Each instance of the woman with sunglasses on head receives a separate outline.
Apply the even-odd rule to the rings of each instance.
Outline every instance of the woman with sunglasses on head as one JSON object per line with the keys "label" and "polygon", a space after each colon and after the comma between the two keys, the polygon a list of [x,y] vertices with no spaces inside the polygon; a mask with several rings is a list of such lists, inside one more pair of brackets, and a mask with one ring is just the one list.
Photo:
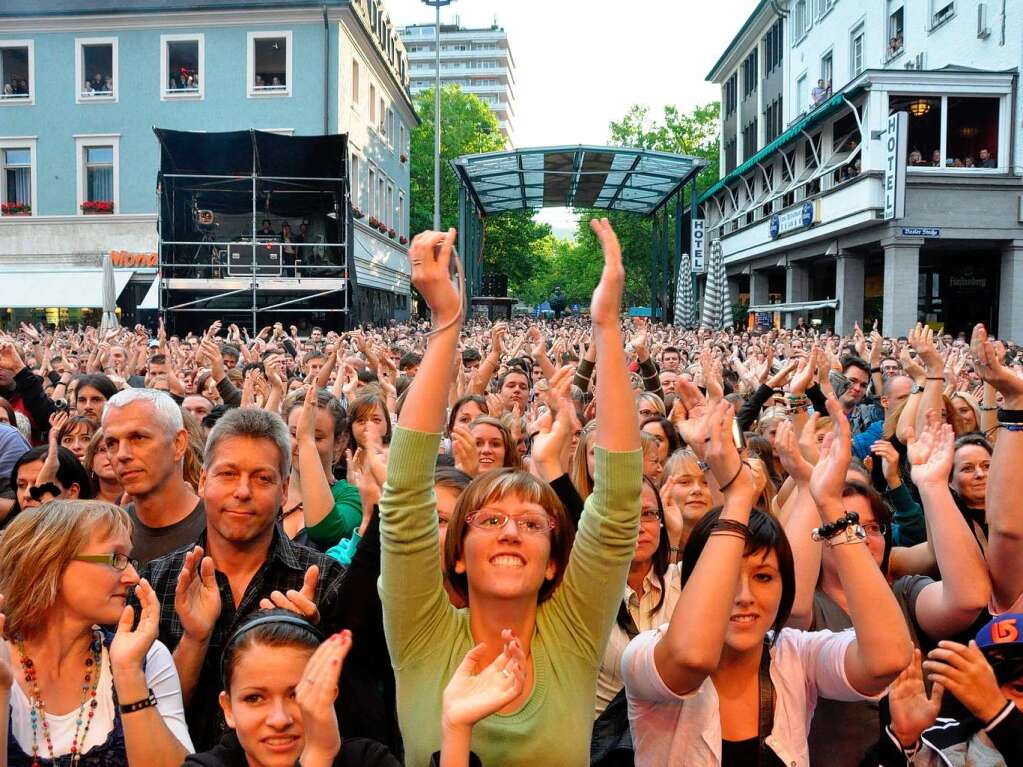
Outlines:
{"label": "woman with sunglasses on head", "polygon": [[551,488],[527,473],[509,469],[493,470],[474,480],[458,500],[449,523],[445,543],[445,560],[451,585],[467,597],[469,608],[458,610],[448,603],[438,562],[439,544],[433,492],[433,475],[462,317],[461,299],[448,274],[455,231],[420,233],[410,249],[414,283],[429,305],[436,325],[392,440],[387,482],[380,503],[382,561],[380,585],[386,634],[399,688],[398,709],[409,765],[424,765],[440,745],[441,692],[472,646],[486,645],[476,662],[486,667],[501,653],[509,629],[521,643],[526,674],[522,691],[497,714],[477,724],[472,747],[485,765],[584,764],[588,759],[595,684],[602,652],[621,597],[637,537],[641,475],[638,426],[628,382],[618,317],[624,278],[618,241],[606,220],[591,223],[602,245],[606,262],[591,307],[599,368],[594,485],[573,541],[571,522]]}
{"label": "woman with sunglasses on head", "polygon": [[[160,607],[152,587],[140,578],[128,554],[131,549],[131,521],[125,511],[103,501],[54,501],[23,511],[6,529],[0,541],[0,590],[5,598],[4,637],[14,670],[9,692],[8,762],[13,767],[34,767],[53,764],[104,767],[178,767],[192,747],[185,722],[179,679],[169,650],[157,640]],[[132,586],[142,608],[135,627],[135,610],[124,603]],[[116,626],[116,633],[99,627]]]}
{"label": "woman with sunglasses on head", "polygon": [[865,535],[857,520],[844,512],[841,491],[850,457],[849,426],[833,397],[828,404],[840,426],[812,473],[809,487],[821,513],[819,533],[833,547],[842,583],[846,586],[855,632],[805,632],[784,628],[795,592],[792,556],[785,533],[774,518],[753,507],[755,489],[750,470],[743,465],[730,435],[733,421],[731,404],[721,400],[708,407],[699,430],[704,457],[724,494],[724,506],[700,520],[687,542],[682,563],[683,589],[669,624],[632,640],[622,661],[637,765],[797,765],[809,765],[807,732],[818,694],[851,701],[879,695],[910,661],[911,643],[897,603],[863,543]]}

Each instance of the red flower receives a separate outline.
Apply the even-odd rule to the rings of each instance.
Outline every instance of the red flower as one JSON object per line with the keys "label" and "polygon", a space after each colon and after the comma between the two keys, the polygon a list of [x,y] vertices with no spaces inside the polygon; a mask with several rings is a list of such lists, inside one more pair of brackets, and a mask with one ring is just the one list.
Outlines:
{"label": "red flower", "polygon": [[19,202],[11,202],[0,205],[0,214],[7,215],[27,214],[31,212],[31,205]]}
{"label": "red flower", "polygon": [[408,239],[403,235],[399,237],[399,240],[400,244],[405,245],[408,243]]}
{"label": "red flower", "polygon": [[114,205],[113,201],[107,200],[99,200],[97,201],[86,201],[81,204],[80,208],[83,212],[92,213],[110,214],[114,212]]}

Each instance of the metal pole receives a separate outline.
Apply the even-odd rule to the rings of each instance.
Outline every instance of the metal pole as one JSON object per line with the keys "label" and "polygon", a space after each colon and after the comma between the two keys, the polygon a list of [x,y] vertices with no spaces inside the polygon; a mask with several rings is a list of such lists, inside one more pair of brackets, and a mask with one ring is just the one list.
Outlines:
{"label": "metal pole", "polygon": [[678,293],[678,281],[686,276],[681,274],[681,260],[683,249],[682,231],[683,221],[682,190],[678,190],[675,195],[675,228],[674,235],[675,245],[674,264],[672,270],[673,278],[670,289],[670,301],[673,307],[671,321],[675,322],[675,314],[678,310],[678,306],[674,304],[674,300]]}
{"label": "metal pole", "polygon": [[[252,205],[251,240],[251,284],[252,288],[251,295],[252,304],[251,308],[253,335],[254,338],[259,332],[257,324],[257,293],[256,270],[256,219],[257,211],[256,207],[257,193],[257,180],[255,162],[255,158],[253,161],[252,184]],[[228,258],[228,265],[230,262],[230,255]]]}
{"label": "metal pole", "polygon": [[440,150],[441,112],[440,79],[440,2],[435,7],[436,12],[435,41],[436,46],[435,53],[435,115],[434,148],[434,196],[433,229],[438,232],[441,226],[440,207]]}

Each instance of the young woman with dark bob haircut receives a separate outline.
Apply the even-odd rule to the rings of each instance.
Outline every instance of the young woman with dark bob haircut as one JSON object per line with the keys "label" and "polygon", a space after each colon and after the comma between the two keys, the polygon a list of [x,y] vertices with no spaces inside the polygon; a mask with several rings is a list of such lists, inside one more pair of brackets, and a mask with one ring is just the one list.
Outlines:
{"label": "young woman with dark bob haircut", "polygon": [[880,695],[910,661],[913,647],[900,608],[865,543],[867,535],[857,521],[844,512],[842,492],[851,454],[850,426],[837,401],[830,396],[827,407],[836,423],[836,433],[828,436],[808,484],[822,519],[821,534],[833,552],[846,593],[855,632],[806,632],[784,627],[797,592],[792,553],[782,527],[766,513],[753,509],[756,492],[751,470],[742,463],[731,436],[733,407],[723,399],[709,406],[699,427],[686,428],[687,441],[698,447],[722,490],[725,505],[697,522],[682,555],[683,588],[669,624],[635,637],[622,659],[637,766],[710,767],[809,765],[808,730],[818,695],[839,700],[864,700]]}
{"label": "young woman with dark bob haircut", "polygon": [[453,587],[465,593],[469,607],[460,610],[448,602],[438,565],[439,540],[433,479],[463,314],[461,299],[448,273],[455,231],[418,234],[410,249],[412,280],[430,307],[435,328],[395,430],[380,508],[382,556],[380,586],[386,636],[397,679],[399,716],[408,765],[426,765],[454,724],[442,716],[442,692],[473,648],[476,673],[481,675],[509,644],[519,647],[525,672],[521,689],[493,715],[475,725],[471,746],[484,765],[515,767],[552,764],[588,764],[596,679],[605,642],[614,621],[636,544],[640,512],[641,462],[639,431],[628,383],[619,319],[624,279],[619,242],[605,219],[591,222],[604,251],[604,269],[592,300],[593,336],[599,368],[594,484],[572,541],[571,524],[552,489],[532,476],[509,469],[489,471],[473,481],[456,504],[447,529],[445,559]]}

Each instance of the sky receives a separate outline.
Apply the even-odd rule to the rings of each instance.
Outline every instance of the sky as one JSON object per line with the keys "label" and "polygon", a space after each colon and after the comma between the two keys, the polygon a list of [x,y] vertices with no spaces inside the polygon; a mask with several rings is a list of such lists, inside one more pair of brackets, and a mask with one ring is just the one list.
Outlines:
{"label": "sky", "polygon": [[[610,122],[624,116],[633,103],[649,106],[651,115],[660,116],[665,105],[677,105],[683,112],[719,97],[719,87],[704,81],[705,76],[756,5],[756,0],[633,0],[624,3],[607,0],[456,0],[441,10],[442,23],[454,23],[456,15],[463,26],[489,27],[494,20],[507,31],[516,66],[515,147],[546,146],[566,144],[607,144]],[[433,22],[435,10],[419,0],[383,0],[393,24],[400,26],[411,23]],[[538,215],[560,234],[575,226],[569,210],[549,208]]]}

